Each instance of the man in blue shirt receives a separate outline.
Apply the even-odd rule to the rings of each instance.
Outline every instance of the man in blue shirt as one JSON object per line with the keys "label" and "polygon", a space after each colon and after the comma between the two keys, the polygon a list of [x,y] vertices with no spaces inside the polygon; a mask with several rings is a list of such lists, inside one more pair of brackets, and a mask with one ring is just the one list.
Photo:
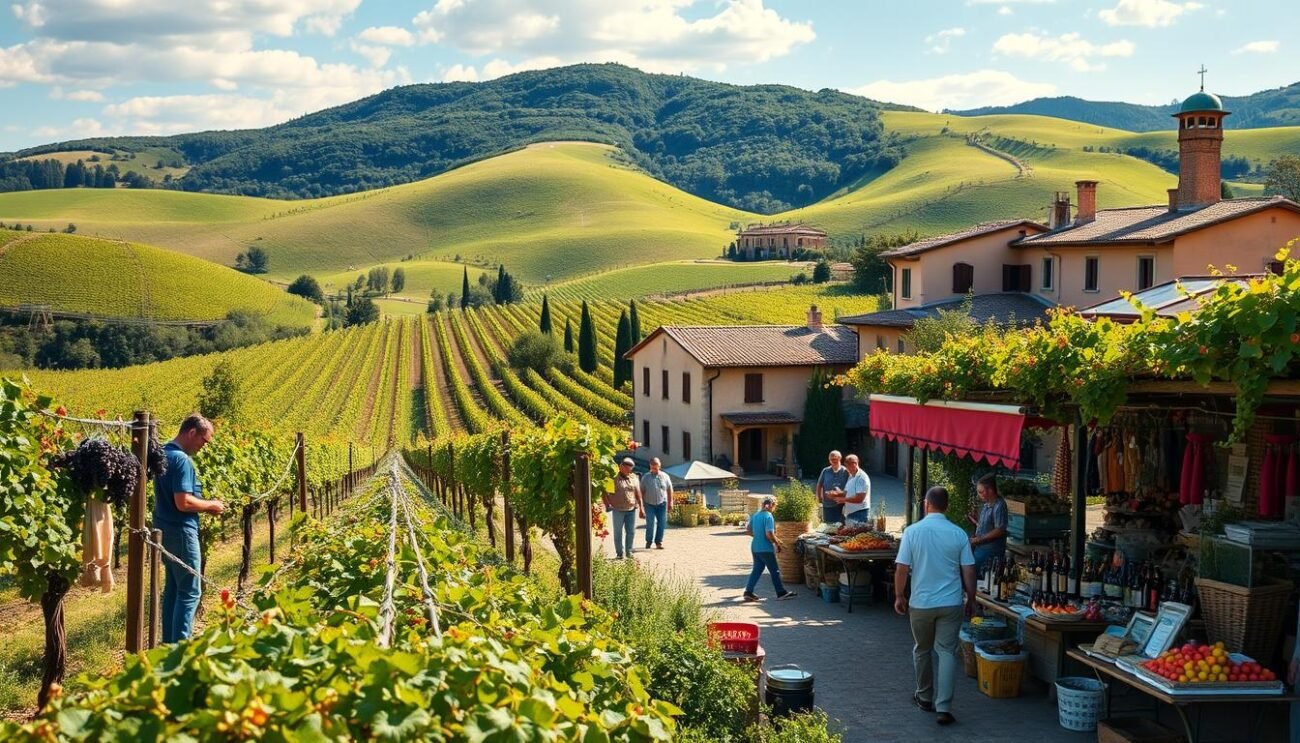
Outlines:
{"label": "man in blue shirt", "polygon": [[762,501],[761,509],[752,516],[747,527],[746,533],[752,536],[751,547],[753,566],[744,594],[744,601],[756,601],[760,600],[754,591],[765,567],[769,571],[778,600],[793,598],[796,594],[792,591],[786,590],[781,579],[779,566],[776,559],[776,553],[782,551],[782,547],[775,537],[775,522],[772,512],[776,503],[776,497],[768,495]]}
{"label": "man in blue shirt", "polygon": [[650,460],[650,471],[641,478],[640,485],[645,522],[645,535],[646,549],[650,550],[652,543],[656,549],[663,549],[663,539],[667,514],[672,508],[674,495],[671,479],[668,474],[661,471],[661,460],[657,457]]}
{"label": "man in blue shirt", "polygon": [[[224,511],[224,504],[217,500],[204,500],[202,486],[197,477],[192,457],[211,441],[214,431],[213,424],[201,415],[194,414],[185,418],[176,437],[164,447],[167,466],[164,474],[154,479],[155,502],[153,516],[153,527],[162,530],[162,545],[166,550],[182,560],[197,573],[201,573],[201,557],[199,539],[199,513],[218,515]],[[161,599],[162,642],[172,643],[189,638],[192,632],[194,616],[201,594],[201,583],[199,579],[170,560],[163,560],[167,578]]]}
{"label": "man in blue shirt", "polygon": [[[949,495],[945,488],[936,486],[927,491],[925,498],[926,517],[904,530],[895,564],[896,613],[908,616],[914,640],[913,656],[917,686],[912,702],[924,711],[938,713],[936,719],[941,726],[955,722],[951,709],[956,677],[958,637],[963,617],[972,615],[975,607],[976,586],[973,554],[965,531],[946,517]],[[909,578],[912,582],[910,599],[905,595]]]}
{"label": "man in blue shirt", "polygon": [[822,470],[816,483],[816,496],[822,507],[822,522],[827,523],[840,523],[844,521],[842,506],[833,496],[840,495],[844,492],[849,476],[848,469],[841,465],[842,455],[838,450],[832,450],[828,456],[829,466]]}
{"label": "man in blue shirt", "polygon": [[990,473],[983,476],[977,481],[976,492],[983,504],[978,517],[970,519],[976,524],[975,535],[969,539],[974,555],[976,574],[980,573],[988,562],[1005,554],[1006,548],[1008,514],[1006,500],[998,494],[996,476]]}

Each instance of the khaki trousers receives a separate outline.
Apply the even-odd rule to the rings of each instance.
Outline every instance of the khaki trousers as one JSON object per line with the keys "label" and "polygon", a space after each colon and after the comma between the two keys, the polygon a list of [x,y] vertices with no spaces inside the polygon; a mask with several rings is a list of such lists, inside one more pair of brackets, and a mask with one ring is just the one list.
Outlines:
{"label": "khaki trousers", "polygon": [[913,655],[917,689],[916,693],[921,701],[933,704],[936,712],[950,712],[956,679],[959,632],[964,616],[963,606],[957,606],[926,609],[909,608],[909,621],[914,640]]}

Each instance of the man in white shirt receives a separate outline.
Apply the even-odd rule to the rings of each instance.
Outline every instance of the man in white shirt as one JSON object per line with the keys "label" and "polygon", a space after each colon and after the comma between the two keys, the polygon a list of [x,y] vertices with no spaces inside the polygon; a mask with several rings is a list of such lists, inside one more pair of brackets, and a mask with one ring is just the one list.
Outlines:
{"label": "man in white shirt", "polygon": [[849,454],[844,461],[848,474],[848,478],[842,495],[835,498],[843,507],[843,513],[846,524],[865,524],[870,523],[871,504],[870,495],[870,482],[865,472],[860,469],[858,456],[854,454]]}
{"label": "man in white shirt", "polygon": [[[949,725],[956,721],[950,711],[956,678],[958,635],[963,618],[972,615],[975,607],[976,585],[973,554],[965,531],[946,518],[949,496],[945,487],[931,487],[925,497],[925,518],[904,530],[895,564],[895,611],[901,615],[908,615],[915,644],[913,654],[917,685],[912,701],[922,710],[938,712],[936,720],[940,725]],[[905,597],[909,576],[911,580],[911,598]]]}

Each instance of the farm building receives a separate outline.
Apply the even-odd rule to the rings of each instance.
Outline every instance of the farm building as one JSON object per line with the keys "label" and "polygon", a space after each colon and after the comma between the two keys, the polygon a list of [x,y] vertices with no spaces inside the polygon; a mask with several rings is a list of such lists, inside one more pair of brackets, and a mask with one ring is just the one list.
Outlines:
{"label": "farm building", "polygon": [[745,258],[749,260],[779,258],[790,258],[792,250],[803,248],[808,249],[825,247],[827,232],[801,223],[781,223],[769,225],[750,225],[738,231],[736,242],[737,251],[744,254]]}

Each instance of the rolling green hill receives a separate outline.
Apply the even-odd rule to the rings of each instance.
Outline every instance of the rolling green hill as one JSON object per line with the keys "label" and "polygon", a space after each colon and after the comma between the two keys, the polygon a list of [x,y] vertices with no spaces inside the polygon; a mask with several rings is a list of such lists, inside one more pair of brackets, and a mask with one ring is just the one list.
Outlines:
{"label": "rolling green hill", "polygon": [[735,86],[677,75],[654,75],[616,64],[584,64],[515,74],[482,83],[448,83],[403,86],[265,129],[149,137],[98,138],[32,148],[18,153],[25,156],[68,150],[165,148],[183,153],[191,168],[179,184],[184,190],[294,198],[342,194],[419,180],[541,141],[578,140],[616,144],[642,169],[691,193],[736,207],[768,212],[812,202],[897,158],[896,143],[883,134],[877,114],[882,108],[901,108],[828,89],[815,92],[779,85]]}
{"label": "rolling green hill", "polygon": [[[1066,96],[1034,99],[1009,106],[988,107],[952,112],[964,116],[980,116],[992,114],[1034,114],[1142,132],[1163,130],[1169,127],[1170,116],[1177,110],[1177,104],[1155,106],[1116,102],[1100,102]],[[1300,125],[1300,82],[1279,88],[1262,91],[1246,96],[1222,96],[1223,103],[1234,114],[1228,118],[1226,126],[1231,129],[1241,129]]]}
{"label": "rolling green hill", "polygon": [[220,320],[234,309],[259,314],[273,324],[302,327],[314,322],[316,306],[255,278],[177,252],[137,244],[62,234],[5,232],[0,230],[0,307],[38,304],[57,312],[98,316],[169,321],[183,320],[192,321]]}

